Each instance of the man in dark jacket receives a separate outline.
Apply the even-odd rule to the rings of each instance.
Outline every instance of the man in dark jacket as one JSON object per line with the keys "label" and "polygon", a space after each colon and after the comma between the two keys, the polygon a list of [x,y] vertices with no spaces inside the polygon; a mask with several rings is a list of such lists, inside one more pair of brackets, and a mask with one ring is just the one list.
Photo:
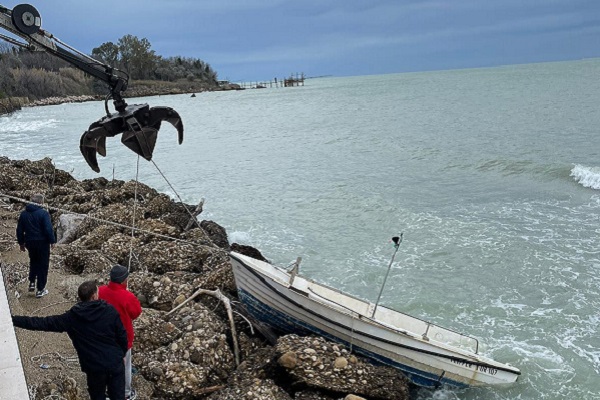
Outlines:
{"label": "man in dark jacket", "polygon": [[28,250],[30,262],[29,277],[29,291],[32,292],[36,289],[36,278],[37,280],[37,286],[36,297],[40,298],[48,293],[46,287],[49,265],[50,249],[56,241],[53,230],[49,213],[39,205],[43,203],[43,195],[36,194],[31,197],[31,202],[37,204],[28,204],[19,217],[16,232],[17,240],[21,250],[22,251]]}
{"label": "man in dark jacket", "polygon": [[78,296],[81,301],[64,314],[44,317],[11,316],[14,326],[30,330],[56,332],[66,332],[72,341],[79,358],[81,368],[87,377],[88,390],[91,400],[105,400],[106,392],[111,400],[125,400],[125,382],[124,357],[128,349],[127,333],[115,308],[102,300],[98,300],[98,288],[95,281],[86,281],[78,287]]}

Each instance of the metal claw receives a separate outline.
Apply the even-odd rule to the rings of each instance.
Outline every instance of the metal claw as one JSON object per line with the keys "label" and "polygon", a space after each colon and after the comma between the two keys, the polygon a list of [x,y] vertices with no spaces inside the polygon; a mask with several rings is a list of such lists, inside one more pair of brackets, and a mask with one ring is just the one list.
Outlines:
{"label": "metal claw", "polygon": [[82,136],[80,140],[80,150],[89,166],[96,172],[100,172],[96,155],[106,156],[106,137],[112,137],[122,133],[121,142],[130,149],[147,160],[151,160],[159,131],[162,121],[167,121],[177,129],[179,145],[183,140],[183,123],[178,113],[170,107],[150,107],[146,104],[126,106],[124,111],[109,115],[91,124],[89,128]]}
{"label": "metal claw", "polygon": [[183,140],[183,125],[182,120],[179,114],[173,109],[169,107],[160,106],[150,108],[150,112],[148,124],[158,130],[160,129],[161,123],[162,121],[166,121],[175,127],[178,133],[178,143],[181,144]]}
{"label": "metal claw", "polygon": [[96,172],[100,172],[96,155],[97,153],[104,157],[106,156],[106,148],[105,144],[106,140],[106,130],[101,126],[93,127],[95,123],[90,126],[90,130],[85,132],[81,137],[80,142],[80,150],[89,166]]}

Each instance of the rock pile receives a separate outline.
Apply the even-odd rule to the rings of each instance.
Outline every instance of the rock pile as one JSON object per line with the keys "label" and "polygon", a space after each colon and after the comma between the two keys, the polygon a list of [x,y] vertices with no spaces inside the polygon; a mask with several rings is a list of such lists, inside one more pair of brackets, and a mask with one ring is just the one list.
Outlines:
{"label": "rock pile", "polygon": [[[129,289],[140,298],[144,311],[135,322],[134,364],[140,372],[134,379],[135,386],[146,390],[140,398],[167,399],[251,400],[324,399],[408,399],[407,381],[397,371],[372,365],[354,356],[349,350],[316,337],[283,336],[274,347],[254,334],[245,318],[235,317],[241,362],[237,365],[232,333],[224,307],[213,297],[201,296],[170,313],[199,289],[218,290],[233,301],[238,297],[228,255],[230,249],[264,259],[256,248],[229,243],[226,230],[213,221],[202,221],[186,231],[193,206],[175,202],[146,185],[101,178],[79,181],[66,172],[56,169],[49,158],[34,162],[27,160],[15,161],[0,156],[0,199],[12,207],[15,220],[20,210],[19,199],[29,199],[33,193],[44,193],[54,225],[63,237],[50,258],[52,264],[75,276],[105,280],[113,264],[130,265]],[[77,387],[68,376],[58,382],[38,382],[37,398],[76,398],[86,391]],[[134,218],[134,208],[137,232],[132,238],[130,225]],[[75,290],[67,289],[64,296],[74,300]]]}
{"label": "rock pile", "polygon": [[85,95],[78,96],[51,97],[50,97],[32,101],[26,105],[32,107],[36,106],[55,105],[66,103],[78,103],[90,101],[101,100],[102,98],[101,96]]}

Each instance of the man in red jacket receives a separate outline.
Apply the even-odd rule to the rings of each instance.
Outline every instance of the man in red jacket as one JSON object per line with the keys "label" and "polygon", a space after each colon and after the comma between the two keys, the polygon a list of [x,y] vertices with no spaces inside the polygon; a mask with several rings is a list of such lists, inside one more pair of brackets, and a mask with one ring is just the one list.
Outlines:
{"label": "man in red jacket", "polygon": [[131,384],[132,367],[131,366],[131,352],[134,336],[133,323],[132,321],[139,317],[142,311],[141,304],[135,295],[127,290],[127,280],[129,273],[128,269],[121,265],[116,265],[111,269],[110,276],[110,282],[106,285],[99,287],[99,298],[112,305],[118,311],[120,318],[127,333],[128,345],[128,350],[125,357],[125,395],[126,399],[133,400],[136,398],[136,392],[132,389]]}

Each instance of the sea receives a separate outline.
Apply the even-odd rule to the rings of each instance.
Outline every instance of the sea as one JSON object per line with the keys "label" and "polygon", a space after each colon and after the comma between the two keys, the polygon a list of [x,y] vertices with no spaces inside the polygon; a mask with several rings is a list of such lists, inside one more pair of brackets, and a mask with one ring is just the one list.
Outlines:
{"label": "sea", "polygon": [[[90,124],[105,115],[103,101],[28,108],[0,118],[0,157],[37,160],[50,156],[56,166],[79,178],[138,179],[177,200],[194,205],[204,198],[203,219],[215,221],[227,230],[229,241],[256,247],[274,264],[286,267],[301,256],[300,273],[369,301],[384,305],[479,339],[481,354],[517,367],[523,372],[517,383],[506,387],[414,391],[414,400],[527,400],[600,399],[600,59],[585,60],[445,71],[307,79],[304,86],[176,95],[128,99],[129,104],[173,107],[181,116],[185,130],[183,144],[178,144],[176,130],[166,121],[161,128],[152,161],[141,159],[120,142],[121,135],[107,139],[107,156],[99,158],[100,174],[91,171],[78,150],[80,137]],[[396,255],[390,238],[402,234],[403,240]]]}

